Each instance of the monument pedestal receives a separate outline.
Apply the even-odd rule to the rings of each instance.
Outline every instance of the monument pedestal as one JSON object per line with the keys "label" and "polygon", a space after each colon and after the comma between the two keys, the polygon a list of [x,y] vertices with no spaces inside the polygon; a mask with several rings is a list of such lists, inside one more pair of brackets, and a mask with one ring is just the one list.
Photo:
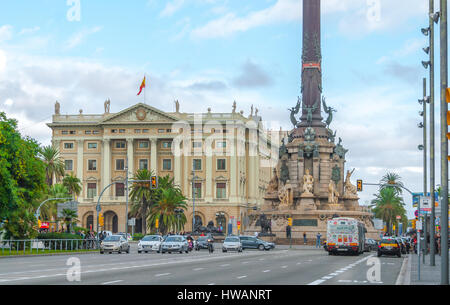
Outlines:
{"label": "monument pedestal", "polygon": [[296,206],[296,210],[301,211],[308,211],[317,210],[317,207],[315,203],[315,198],[314,194],[310,193],[303,193],[298,201],[299,204]]}

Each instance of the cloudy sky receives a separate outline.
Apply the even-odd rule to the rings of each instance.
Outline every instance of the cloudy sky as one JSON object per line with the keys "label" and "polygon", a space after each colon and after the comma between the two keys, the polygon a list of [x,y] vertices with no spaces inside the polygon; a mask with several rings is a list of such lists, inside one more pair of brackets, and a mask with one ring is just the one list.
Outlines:
{"label": "cloudy sky", "polygon": [[[174,111],[174,100],[179,99],[182,112],[206,111],[209,106],[216,112],[229,112],[235,99],[239,110],[248,115],[252,104],[257,106],[268,127],[290,129],[288,107],[294,106],[300,93],[300,59],[302,44],[302,0],[137,0],[129,1],[75,0],[62,1],[46,0],[18,0],[0,2],[0,110],[19,120],[20,130],[46,145],[50,143],[50,129],[44,124],[51,120],[56,99],[61,102],[61,113],[74,114],[81,109],[86,113],[102,113],[104,100],[111,98],[111,112],[116,112],[144,100],[136,96],[143,74],[147,75],[147,103],[164,111]],[[356,169],[353,179],[361,178],[366,182],[378,182],[387,171],[397,172],[411,191],[423,191],[422,154],[416,149],[422,140],[422,130],[418,129],[420,105],[416,102],[422,95],[422,78],[429,74],[419,63],[427,57],[421,49],[428,44],[419,29],[428,25],[426,0],[322,0],[323,88],[328,104],[338,110],[331,127],[337,131],[348,151],[347,167]],[[376,191],[375,187],[366,187],[361,196],[361,204],[368,204]],[[412,216],[411,198],[406,194],[404,198]]]}

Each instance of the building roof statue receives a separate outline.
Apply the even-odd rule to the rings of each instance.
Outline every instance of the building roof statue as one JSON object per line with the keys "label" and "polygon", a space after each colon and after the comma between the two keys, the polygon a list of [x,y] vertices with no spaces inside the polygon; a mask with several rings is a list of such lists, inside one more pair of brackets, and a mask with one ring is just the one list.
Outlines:
{"label": "building roof statue", "polygon": [[60,103],[57,101],[56,100],[55,107],[55,115],[60,115]]}

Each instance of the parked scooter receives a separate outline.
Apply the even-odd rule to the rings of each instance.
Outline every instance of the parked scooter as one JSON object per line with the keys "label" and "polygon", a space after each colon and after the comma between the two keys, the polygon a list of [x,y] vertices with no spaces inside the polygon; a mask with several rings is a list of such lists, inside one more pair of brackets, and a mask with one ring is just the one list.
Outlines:
{"label": "parked scooter", "polygon": [[214,251],[213,239],[208,238],[208,249],[209,253],[213,253]]}

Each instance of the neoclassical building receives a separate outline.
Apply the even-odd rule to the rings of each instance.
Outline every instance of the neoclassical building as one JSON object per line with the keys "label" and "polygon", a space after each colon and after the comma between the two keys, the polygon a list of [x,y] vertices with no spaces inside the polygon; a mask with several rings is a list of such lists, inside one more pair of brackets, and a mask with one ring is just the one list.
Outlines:
{"label": "neoclassical building", "polygon": [[[248,212],[262,204],[267,185],[272,177],[272,169],[278,157],[278,144],[272,146],[257,110],[245,118],[242,112],[236,112],[235,102],[230,113],[213,113],[209,107],[207,113],[182,113],[177,100],[175,112],[165,112],[146,104],[139,103],[117,113],[110,113],[110,101],[105,101],[104,114],[90,115],[85,114],[65,115],[60,114],[60,103],[56,103],[52,122],[47,124],[52,130],[52,143],[58,148],[65,163],[66,173],[74,173],[82,182],[82,191],[79,197],[78,218],[81,226],[97,228],[96,204],[102,191],[113,182],[117,182],[105,190],[100,200],[105,225],[102,229],[114,232],[125,232],[125,221],[126,205],[125,190],[126,166],[130,179],[138,169],[149,169],[159,176],[171,175],[188,199],[186,232],[191,230],[194,204],[193,194],[195,194],[195,207],[196,223],[201,222],[205,227],[210,220],[218,227],[222,226],[225,233],[231,221],[235,233],[237,221],[241,222],[242,232],[248,223]],[[271,138],[272,142],[279,143],[280,132],[274,132]],[[135,232],[141,232],[141,219],[137,219]]]}

